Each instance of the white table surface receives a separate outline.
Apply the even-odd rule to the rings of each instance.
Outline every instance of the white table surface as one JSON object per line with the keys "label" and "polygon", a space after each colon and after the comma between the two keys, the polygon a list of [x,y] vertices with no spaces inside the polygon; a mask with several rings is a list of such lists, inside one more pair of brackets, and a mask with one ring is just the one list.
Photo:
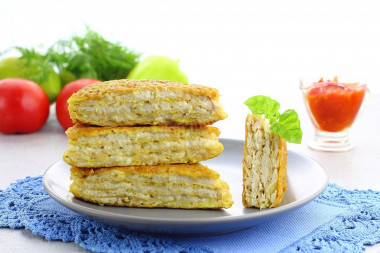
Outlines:
{"label": "white table surface", "polygon": [[[380,162],[379,147],[380,139],[379,135],[380,121],[378,116],[380,111],[380,96],[376,95],[371,100],[364,112],[351,130],[352,138],[357,145],[352,151],[340,153],[317,152],[309,149],[306,144],[313,136],[313,129],[300,98],[296,99],[289,97],[282,99],[287,100],[284,104],[292,104],[299,114],[304,132],[304,137],[301,145],[289,144],[288,148],[307,155],[319,162],[327,171],[331,183],[335,183],[347,189],[367,189],[380,190],[380,170],[378,166]],[[31,134],[15,135],[6,135],[0,134],[0,189],[6,189],[8,185],[18,179],[27,177],[41,175],[53,163],[61,158],[67,144],[67,138],[55,117],[54,110],[51,110],[51,114],[47,123],[40,131]],[[42,237],[33,235],[30,231],[22,229],[15,230],[4,228],[0,230],[1,252],[83,252],[86,251],[72,243],[64,243],[60,241],[47,241]],[[227,97],[223,102],[229,117],[225,120],[215,124],[221,131],[221,138],[244,139],[244,121],[247,111],[241,98]],[[380,244],[367,248],[367,252],[380,252]]]}

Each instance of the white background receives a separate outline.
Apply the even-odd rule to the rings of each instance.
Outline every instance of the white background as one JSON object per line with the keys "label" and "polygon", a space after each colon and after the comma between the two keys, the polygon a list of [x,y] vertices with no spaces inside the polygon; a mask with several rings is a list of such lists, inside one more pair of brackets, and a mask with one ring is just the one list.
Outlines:
{"label": "white background", "polygon": [[[181,68],[189,77],[191,83],[198,83],[218,88],[229,116],[228,121],[217,126],[230,130],[227,137],[244,138],[243,123],[245,115],[250,111],[242,104],[248,97],[261,94],[271,96],[281,103],[281,111],[290,108],[298,109],[301,118],[307,114],[303,106],[301,93],[298,88],[300,77],[312,75],[330,77],[335,76],[358,76],[367,81],[372,94],[380,94],[380,1],[332,1],[328,0],[310,1],[295,0],[287,1],[174,1],[81,1],[77,0],[55,1],[2,1],[0,5],[1,10],[0,21],[0,52],[14,45],[29,47],[47,47],[59,39],[68,38],[75,34],[84,35],[86,25],[103,35],[107,39],[114,42],[118,41],[130,48],[143,53],[143,58],[151,54],[160,54],[179,59]],[[310,122],[306,119],[302,124],[304,129],[311,128]],[[221,137],[226,137],[226,131],[222,131]],[[236,127],[239,131],[230,131]]]}
{"label": "white background", "polygon": [[260,93],[270,94],[299,93],[297,88],[299,77],[307,75],[338,75],[353,74],[366,78],[373,93],[380,93],[379,83],[380,55],[380,1],[332,1],[328,0],[318,1],[177,1],[81,1],[77,0],[55,1],[39,1],[2,1],[0,20],[1,35],[0,44],[0,52],[14,45],[33,47],[40,45],[49,46],[58,39],[67,38],[74,34],[84,34],[86,24],[109,40],[119,41],[128,47],[145,54],[160,54],[180,59],[182,68],[188,75],[191,82],[217,87],[224,96],[238,96],[243,100],[248,96]]}

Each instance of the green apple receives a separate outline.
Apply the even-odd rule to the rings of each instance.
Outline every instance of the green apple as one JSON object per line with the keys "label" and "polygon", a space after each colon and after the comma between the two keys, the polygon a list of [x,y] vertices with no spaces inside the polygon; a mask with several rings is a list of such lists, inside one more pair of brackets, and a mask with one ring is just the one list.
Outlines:
{"label": "green apple", "polygon": [[165,56],[152,55],[137,64],[130,72],[127,77],[129,79],[146,79],[167,80],[176,81],[186,83],[190,82],[186,74],[180,70],[179,65],[179,60],[175,60]]}
{"label": "green apple", "polygon": [[27,65],[25,59],[17,57],[9,57],[0,61],[0,79],[11,78],[22,78],[26,79],[31,80],[37,83],[41,86],[48,96],[51,103],[54,102],[59,93],[61,89],[61,82],[59,77],[52,67],[46,64],[44,71],[48,71],[46,75],[42,75],[41,69],[41,65],[39,63],[31,61],[31,64]]}

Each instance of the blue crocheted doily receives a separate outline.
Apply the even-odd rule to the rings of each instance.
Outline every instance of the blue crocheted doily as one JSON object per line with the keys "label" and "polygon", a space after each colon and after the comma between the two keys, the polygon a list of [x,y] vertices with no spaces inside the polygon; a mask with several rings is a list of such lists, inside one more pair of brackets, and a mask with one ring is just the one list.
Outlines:
{"label": "blue crocheted doily", "polygon": [[[213,252],[222,250],[190,243],[182,243],[168,236],[146,234],[104,224],[80,215],[58,204],[45,192],[42,183],[42,176],[28,177],[10,185],[8,189],[0,191],[0,227],[21,228],[29,229],[35,234],[44,236],[48,240],[61,240],[67,242],[74,242],[85,249],[96,252]],[[343,189],[335,185],[330,184],[322,195],[318,197],[315,201],[321,204],[342,208],[342,212],[329,222],[317,228],[311,233],[301,238],[282,250],[281,252],[309,252],[317,250],[324,252],[362,252],[365,245],[371,245],[380,242],[380,192],[355,190],[351,191]],[[252,230],[252,237],[254,237],[255,230]]]}
{"label": "blue crocheted doily", "polygon": [[328,188],[314,201],[331,206],[343,207],[346,211],[335,217],[332,221],[327,223],[316,229],[310,234],[292,244],[280,252],[314,252],[317,250],[321,252],[363,252],[365,249],[364,245],[373,245],[380,242],[380,192],[369,190],[356,190],[352,191],[341,188],[334,184],[329,184]]}

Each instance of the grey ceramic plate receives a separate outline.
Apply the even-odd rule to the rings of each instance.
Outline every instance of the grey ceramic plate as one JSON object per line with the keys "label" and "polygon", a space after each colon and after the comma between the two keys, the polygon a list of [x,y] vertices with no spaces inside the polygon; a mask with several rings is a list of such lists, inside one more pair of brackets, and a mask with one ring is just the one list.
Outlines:
{"label": "grey ceramic plate", "polygon": [[77,199],[69,192],[70,178],[70,166],[61,160],[49,167],[43,176],[43,184],[50,196],[63,205],[79,213],[106,223],[115,224],[135,230],[154,233],[183,234],[189,235],[222,233],[246,228],[268,220],[277,219],[286,213],[294,210],[311,201],[324,191],[328,183],[328,178],[323,168],[315,161],[303,155],[288,150],[288,189],[284,198],[279,207],[270,209],[260,210],[252,208],[244,208],[241,201],[242,185],[242,155],[244,142],[240,140],[234,140],[222,139],[225,149],[219,157],[203,162],[203,163],[220,173],[222,180],[227,181],[230,187],[234,202],[232,208],[220,210],[186,210],[158,208],[154,209],[119,207],[100,206]]}

